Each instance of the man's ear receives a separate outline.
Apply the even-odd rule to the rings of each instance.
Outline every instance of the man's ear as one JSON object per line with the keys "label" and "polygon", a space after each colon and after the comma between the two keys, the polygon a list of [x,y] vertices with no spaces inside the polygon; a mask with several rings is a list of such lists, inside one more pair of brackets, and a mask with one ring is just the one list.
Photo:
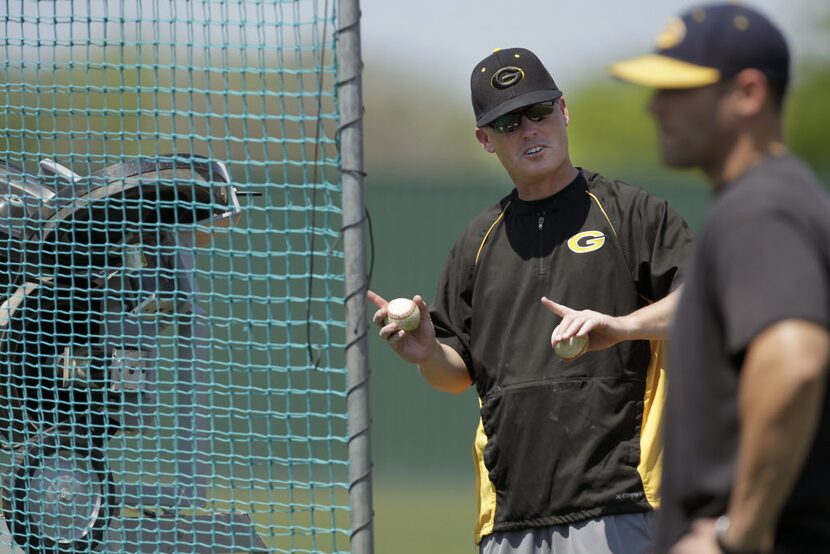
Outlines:
{"label": "man's ear", "polygon": [[733,78],[734,108],[738,114],[744,117],[751,117],[756,115],[763,110],[769,99],[769,85],[766,76],[757,69],[745,69],[740,72]]}
{"label": "man's ear", "polygon": [[569,123],[569,112],[564,97],[560,97],[559,101],[558,102],[559,106],[562,111],[564,119],[564,120],[566,127]]}
{"label": "man's ear", "polygon": [[488,153],[494,153],[495,151],[488,132],[487,130],[477,127],[475,130],[475,136],[479,142]]}

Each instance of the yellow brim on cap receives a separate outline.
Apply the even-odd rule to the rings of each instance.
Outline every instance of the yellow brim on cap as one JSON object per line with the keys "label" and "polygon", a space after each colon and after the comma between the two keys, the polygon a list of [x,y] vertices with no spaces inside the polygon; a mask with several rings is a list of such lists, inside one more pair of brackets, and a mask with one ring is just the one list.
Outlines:
{"label": "yellow brim on cap", "polygon": [[611,75],[625,81],[647,87],[663,89],[676,89],[693,88],[710,85],[719,82],[722,74],[717,69],[693,64],[658,54],[651,54],[644,56],[623,61],[613,64],[609,69]]}

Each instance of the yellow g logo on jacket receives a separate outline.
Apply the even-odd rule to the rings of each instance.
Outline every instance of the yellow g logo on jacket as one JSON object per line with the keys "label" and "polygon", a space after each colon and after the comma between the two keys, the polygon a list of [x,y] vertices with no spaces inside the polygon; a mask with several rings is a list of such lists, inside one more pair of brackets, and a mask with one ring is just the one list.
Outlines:
{"label": "yellow g logo on jacket", "polygon": [[604,244],[606,239],[604,233],[596,230],[579,233],[570,238],[567,243],[569,249],[576,253],[585,253],[595,251],[601,248]]}

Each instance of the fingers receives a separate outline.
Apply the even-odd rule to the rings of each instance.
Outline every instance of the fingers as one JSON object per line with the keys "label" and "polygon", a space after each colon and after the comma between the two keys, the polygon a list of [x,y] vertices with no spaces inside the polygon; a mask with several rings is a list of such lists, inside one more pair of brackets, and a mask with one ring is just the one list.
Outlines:
{"label": "fingers", "polygon": [[382,297],[376,293],[371,290],[367,290],[367,296],[368,300],[375,304],[379,308],[384,308],[388,302]]}
{"label": "fingers", "polygon": [[394,350],[398,350],[396,348],[403,338],[406,332],[402,330],[398,330],[391,333],[386,339],[388,343]]}
{"label": "fingers", "polygon": [[382,322],[378,323],[380,324],[375,323],[380,327],[378,334],[383,340],[388,340],[395,334],[401,330],[396,323],[391,323],[387,325]]}
{"label": "fingers", "polygon": [[385,299],[376,293],[368,289],[367,294],[368,301],[369,300],[379,308],[373,315],[372,320],[373,324],[379,327],[383,327],[387,312],[386,307],[388,303]]}
{"label": "fingers", "polygon": [[562,335],[565,340],[574,336],[583,336],[589,333],[596,323],[591,320],[582,317],[580,318],[574,318],[563,331]]}
{"label": "fingers", "polygon": [[560,317],[564,317],[569,314],[575,312],[571,308],[557,303],[545,297],[541,297],[541,301],[545,308],[556,315]]}
{"label": "fingers", "polygon": [[424,300],[420,295],[416,295],[412,298],[418,307],[420,314],[420,318],[421,322],[432,321],[429,313],[429,309],[426,302]]}
{"label": "fingers", "polygon": [[551,336],[551,341],[554,345],[558,342],[568,339],[574,336],[587,336],[591,331],[597,327],[597,321],[589,318],[579,313],[576,313],[571,316],[566,316],[554,330]]}
{"label": "fingers", "polygon": [[[380,328],[379,336],[394,345],[403,337],[405,332],[401,330],[397,323],[387,323],[386,320],[388,313],[387,307],[388,301],[373,291],[367,290],[367,298],[379,308],[373,315],[372,320],[373,324]],[[428,306],[424,300],[420,295],[416,295],[411,298],[418,307],[420,314],[420,318],[421,322],[431,322]]]}
{"label": "fingers", "polygon": [[546,297],[542,297],[541,302],[545,308],[554,314],[562,318],[562,320],[553,331],[551,335],[551,343],[553,347],[560,341],[569,339],[574,336],[586,336],[593,330],[598,327],[599,323],[595,316],[601,315],[589,310],[584,310],[578,311],[561,304],[556,303]]}

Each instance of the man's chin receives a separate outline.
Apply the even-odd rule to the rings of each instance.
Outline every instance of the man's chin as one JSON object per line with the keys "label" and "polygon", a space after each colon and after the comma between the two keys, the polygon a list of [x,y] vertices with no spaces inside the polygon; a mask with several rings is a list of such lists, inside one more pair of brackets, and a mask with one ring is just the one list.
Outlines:
{"label": "man's chin", "polygon": [[690,169],[698,167],[699,163],[699,160],[694,159],[687,150],[675,148],[661,148],[661,159],[663,164],[671,168],[678,169]]}

